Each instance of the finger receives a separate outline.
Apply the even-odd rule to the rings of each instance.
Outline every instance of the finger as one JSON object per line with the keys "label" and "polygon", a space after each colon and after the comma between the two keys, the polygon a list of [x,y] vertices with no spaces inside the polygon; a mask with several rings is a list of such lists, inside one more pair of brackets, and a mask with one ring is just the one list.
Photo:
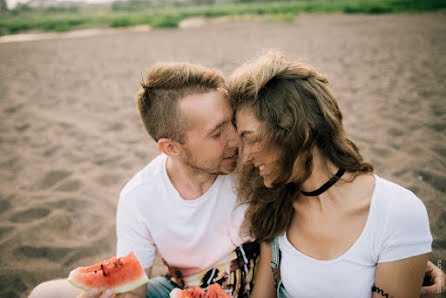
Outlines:
{"label": "finger", "polygon": [[87,294],[88,296],[86,297],[90,297],[94,298],[98,297],[100,293],[99,289],[95,288],[92,288],[88,290]]}
{"label": "finger", "polygon": [[420,291],[420,295],[433,295],[438,293],[438,285],[435,285],[434,283],[434,285],[422,287]]}
{"label": "finger", "polygon": [[101,296],[101,298],[112,298],[114,293],[113,292],[112,290],[106,290],[106,292],[105,290]]}

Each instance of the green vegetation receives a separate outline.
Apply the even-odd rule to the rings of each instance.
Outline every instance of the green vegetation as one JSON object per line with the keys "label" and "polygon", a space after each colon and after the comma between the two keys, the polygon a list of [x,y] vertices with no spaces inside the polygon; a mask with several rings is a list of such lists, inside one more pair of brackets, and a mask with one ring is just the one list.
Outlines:
{"label": "green vegetation", "polygon": [[152,0],[131,0],[124,2],[114,2],[111,6],[63,7],[50,7],[43,9],[30,9],[27,5],[22,5],[12,10],[0,12],[0,34],[12,34],[33,29],[38,29],[48,31],[67,31],[73,28],[86,28],[101,25],[106,25],[112,27],[125,27],[143,24],[147,24],[154,28],[176,28],[184,18],[200,16],[209,18],[223,16],[255,15],[268,22],[292,22],[296,15],[303,12],[308,13],[336,13],[334,12],[376,14],[380,13],[417,12],[431,11],[446,8],[446,0],[291,0],[287,1],[261,0],[256,1],[250,0],[220,0],[217,4],[215,0],[196,0],[192,3],[204,5],[186,6],[183,1],[181,7],[174,3],[166,7],[159,7],[159,3]]}

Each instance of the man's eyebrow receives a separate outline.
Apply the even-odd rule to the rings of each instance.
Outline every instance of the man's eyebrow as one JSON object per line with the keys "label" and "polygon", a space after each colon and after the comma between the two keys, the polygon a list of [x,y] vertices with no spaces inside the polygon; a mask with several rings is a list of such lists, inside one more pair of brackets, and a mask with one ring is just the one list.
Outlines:
{"label": "man's eyebrow", "polygon": [[211,130],[209,132],[207,135],[210,136],[214,134],[214,133],[228,122],[226,119],[225,121],[224,121],[220,123]]}

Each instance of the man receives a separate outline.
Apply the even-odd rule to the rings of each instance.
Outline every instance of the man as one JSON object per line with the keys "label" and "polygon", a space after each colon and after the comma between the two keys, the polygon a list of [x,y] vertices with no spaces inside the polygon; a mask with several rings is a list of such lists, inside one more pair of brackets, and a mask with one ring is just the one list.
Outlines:
{"label": "man", "polygon": [[[252,279],[258,248],[255,244],[241,245],[249,239],[239,236],[245,208],[237,206],[236,196],[233,190],[233,178],[230,174],[236,168],[238,155],[239,137],[232,121],[233,112],[224,87],[224,79],[219,71],[185,63],[156,64],[149,72],[148,77],[137,97],[137,104],[142,121],[148,133],[153,137],[162,153],[131,179],[121,192],[117,215],[117,253],[119,257],[133,250],[149,277],[157,249],[168,267],[170,277],[154,277],[148,284],[120,297],[167,297],[174,287],[186,285],[205,285],[219,280],[232,295],[244,297],[252,286]],[[30,297],[76,297],[80,292],[65,281],[52,281],[38,286]],[[79,297],[98,297],[98,292],[82,293]],[[106,292],[100,297],[111,297],[110,293]]]}

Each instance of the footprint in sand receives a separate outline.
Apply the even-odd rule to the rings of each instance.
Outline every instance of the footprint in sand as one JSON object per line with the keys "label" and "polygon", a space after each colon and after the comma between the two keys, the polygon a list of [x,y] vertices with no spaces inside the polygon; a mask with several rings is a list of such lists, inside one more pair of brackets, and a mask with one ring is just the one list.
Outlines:
{"label": "footprint in sand", "polygon": [[392,136],[397,137],[401,136],[405,133],[403,131],[396,128],[389,128],[387,132]]}
{"label": "footprint in sand", "polygon": [[373,147],[372,149],[371,147],[371,151],[378,156],[383,157],[387,157],[390,153],[390,151],[388,149],[384,148]]}
{"label": "footprint in sand", "polygon": [[433,130],[437,132],[444,132],[446,129],[446,124],[444,123],[435,123],[428,126]]}
{"label": "footprint in sand", "polygon": [[107,130],[105,131],[120,131],[125,128],[125,125],[122,123],[114,123],[105,129]]}
{"label": "footprint in sand", "polygon": [[446,249],[446,240],[436,240],[434,239],[432,244],[432,248],[435,249]]}
{"label": "footprint in sand", "polygon": [[[20,275],[16,273],[7,272],[4,272],[0,273],[0,289],[15,289],[17,292],[22,293],[28,289],[27,287],[20,277]],[[9,291],[10,292],[0,292],[1,296],[2,297],[6,297],[10,298],[19,297],[18,295],[13,292]]]}
{"label": "footprint in sand", "polygon": [[24,123],[26,124],[19,125],[14,128],[19,132],[23,132],[27,130],[30,126],[30,124],[28,123]]}
{"label": "footprint in sand", "polygon": [[419,180],[424,181],[432,186],[436,189],[442,192],[446,192],[446,179],[445,177],[441,177],[435,174],[424,171],[414,171],[414,173]]}
{"label": "footprint in sand", "polygon": [[40,183],[40,189],[46,189],[51,187],[60,181],[71,175],[71,172],[59,170],[54,170],[56,171],[51,171],[47,173]]}
{"label": "footprint in sand", "polygon": [[71,250],[70,248],[60,247],[43,247],[23,246],[19,246],[14,250],[13,254],[17,256],[23,256],[31,258],[45,258],[51,261],[59,261],[66,257]]}
{"label": "footprint in sand", "polygon": [[441,216],[440,214],[439,220],[438,218],[436,226],[440,229],[446,228],[446,212],[443,212]]}
{"label": "footprint in sand", "polygon": [[65,182],[55,189],[58,191],[70,192],[79,190],[81,186],[81,184],[79,180],[70,180]]}
{"label": "footprint in sand", "polygon": [[120,182],[121,181],[121,177],[116,175],[106,174],[107,175],[100,176],[97,180],[101,185],[106,186],[110,186]]}
{"label": "footprint in sand", "polygon": [[446,156],[446,148],[442,147],[436,147],[431,149],[433,150],[441,156],[443,157]]}
{"label": "footprint in sand", "polygon": [[15,229],[12,227],[0,227],[0,239],[4,238],[7,235]]}
{"label": "footprint in sand", "polygon": [[16,213],[10,217],[9,221],[18,223],[21,222],[28,222],[48,216],[50,212],[50,210],[46,208],[32,208],[27,210]]}
{"label": "footprint in sand", "polygon": [[46,157],[50,157],[54,155],[57,151],[63,147],[60,146],[54,146],[50,148],[43,153],[44,156]]}
{"label": "footprint in sand", "polygon": [[67,199],[66,199],[55,202],[46,205],[50,208],[64,209],[70,212],[78,211],[78,210],[86,208],[86,207],[90,205],[84,200],[83,200],[73,198]]}
{"label": "footprint in sand", "polygon": [[23,107],[23,106],[24,105],[20,104],[18,105],[4,109],[4,113],[9,114],[13,114],[15,113]]}
{"label": "footprint in sand", "polygon": [[4,199],[5,198],[1,198],[0,201],[0,214],[11,209],[11,204],[8,200],[8,198]]}

